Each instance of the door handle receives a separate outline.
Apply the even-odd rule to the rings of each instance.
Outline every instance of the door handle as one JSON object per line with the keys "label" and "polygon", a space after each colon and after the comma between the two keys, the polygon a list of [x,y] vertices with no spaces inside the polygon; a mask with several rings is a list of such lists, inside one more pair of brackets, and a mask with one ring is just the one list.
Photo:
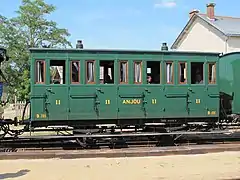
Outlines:
{"label": "door handle", "polygon": [[52,89],[53,88],[47,88],[46,90],[49,92],[53,92]]}
{"label": "door handle", "polygon": [[97,88],[95,89],[101,93],[103,93],[103,90],[101,88]]}

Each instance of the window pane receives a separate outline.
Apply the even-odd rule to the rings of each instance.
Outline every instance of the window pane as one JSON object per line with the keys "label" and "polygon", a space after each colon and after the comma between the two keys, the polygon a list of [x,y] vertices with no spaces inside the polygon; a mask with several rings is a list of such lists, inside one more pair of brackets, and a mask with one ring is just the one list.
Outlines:
{"label": "window pane", "polygon": [[65,60],[51,60],[50,63],[50,83],[53,84],[65,84],[65,75],[66,73]]}
{"label": "window pane", "polygon": [[147,83],[150,84],[160,84],[160,61],[147,61]]}
{"label": "window pane", "polygon": [[45,62],[43,61],[36,61],[36,70],[35,74],[36,72],[36,77],[35,82],[38,83],[44,83],[45,81]]}
{"label": "window pane", "polygon": [[204,63],[202,62],[192,62],[191,65],[191,84],[203,84],[204,67]]}
{"label": "window pane", "polygon": [[101,60],[100,63],[100,75],[99,79],[101,84],[113,84],[114,82],[114,61],[107,61]]}
{"label": "window pane", "polygon": [[72,72],[71,77],[71,83],[79,83],[80,81],[80,66],[78,61],[75,61],[71,62],[71,74]]}
{"label": "window pane", "polygon": [[94,62],[90,61],[92,62],[88,61],[87,64],[87,69],[86,67],[87,73],[87,83],[94,83],[95,82],[95,78],[94,75],[95,75],[94,68],[95,70],[94,66]]}
{"label": "window pane", "polygon": [[120,83],[127,83],[127,62],[120,62]]}
{"label": "window pane", "polygon": [[135,62],[134,65],[134,82],[137,83],[141,83],[142,81],[142,73],[141,66],[141,62]]}

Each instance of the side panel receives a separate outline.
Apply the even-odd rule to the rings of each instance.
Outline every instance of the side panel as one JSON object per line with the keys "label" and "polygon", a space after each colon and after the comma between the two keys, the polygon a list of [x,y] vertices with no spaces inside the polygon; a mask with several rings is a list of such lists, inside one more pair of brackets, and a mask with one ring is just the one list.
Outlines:
{"label": "side panel", "polygon": [[47,110],[46,112],[47,104],[47,97],[45,91],[46,88],[45,85],[35,85],[32,87],[31,102],[31,118],[33,121],[36,120],[47,120]]}
{"label": "side panel", "polygon": [[46,89],[47,99],[46,106],[48,119],[51,120],[68,120],[68,98],[67,93],[68,95],[68,89],[67,85],[49,85]]}
{"label": "side panel", "polygon": [[164,103],[165,107],[165,112],[164,116],[169,118],[180,117],[178,118],[183,118],[188,117],[189,113],[188,100],[188,92],[187,87],[173,86],[166,86],[165,89],[164,93],[165,97]]}
{"label": "side panel", "polygon": [[106,84],[102,85],[99,85],[99,87],[97,89],[99,100],[99,111],[98,113],[99,119],[116,119],[117,117],[117,102],[116,93],[117,95],[116,89],[116,85],[113,85]]}
{"label": "side panel", "polygon": [[99,100],[97,94],[96,87],[95,85],[81,86],[75,85],[77,86],[70,86],[69,95],[69,119],[74,120],[85,120],[90,119],[94,120],[97,119],[98,113],[99,104]]}
{"label": "side panel", "polygon": [[207,115],[207,106],[206,102],[207,98],[207,93],[205,85],[201,85],[197,86],[191,86],[189,89],[189,116],[192,117],[206,117]]}
{"label": "side panel", "polygon": [[141,86],[133,85],[119,85],[118,92],[118,118],[121,119],[131,119],[139,118],[141,119],[146,117],[146,101],[145,88]]}
{"label": "side panel", "polygon": [[146,86],[145,91],[146,96],[146,100],[147,102],[145,106],[146,106],[146,117],[149,118],[161,118],[164,116],[165,106],[165,101],[163,87],[164,86],[154,84]]}

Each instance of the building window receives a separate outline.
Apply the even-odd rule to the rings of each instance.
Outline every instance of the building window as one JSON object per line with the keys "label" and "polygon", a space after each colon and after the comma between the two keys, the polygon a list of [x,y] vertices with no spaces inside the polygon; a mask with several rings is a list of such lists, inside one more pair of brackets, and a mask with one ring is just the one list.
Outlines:
{"label": "building window", "polygon": [[216,63],[209,63],[208,66],[208,80],[209,84],[215,84],[216,82]]}
{"label": "building window", "polygon": [[37,60],[39,61],[36,61],[35,66],[35,83],[38,84],[44,84],[45,82],[45,61],[41,60]]}
{"label": "building window", "polygon": [[80,65],[79,61],[71,61],[71,84],[76,84],[80,83]]}
{"label": "building window", "polygon": [[94,84],[95,82],[95,61],[87,61],[86,64],[86,83],[89,84]]}
{"label": "building window", "polygon": [[142,82],[142,62],[137,61],[135,62],[134,63],[134,83],[137,84],[141,84]]}
{"label": "building window", "polygon": [[191,62],[191,84],[203,84],[204,76],[204,62]]}
{"label": "building window", "polygon": [[179,83],[182,84],[186,84],[187,82],[187,63],[185,62],[180,62],[179,65]]}
{"label": "building window", "polygon": [[173,70],[174,72],[173,63],[171,62],[167,62],[166,65],[166,83],[169,84],[173,84],[174,78],[173,79],[174,74]]}
{"label": "building window", "polygon": [[119,69],[120,67],[119,71],[120,75],[119,74],[120,78],[120,84],[124,84],[128,83],[128,62],[126,61],[120,61],[119,66],[120,64]]}

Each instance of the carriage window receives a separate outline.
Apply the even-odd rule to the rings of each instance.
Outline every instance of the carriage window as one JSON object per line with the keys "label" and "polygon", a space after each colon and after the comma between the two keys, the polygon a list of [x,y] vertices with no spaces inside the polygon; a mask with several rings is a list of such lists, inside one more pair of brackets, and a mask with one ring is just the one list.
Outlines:
{"label": "carriage window", "polygon": [[71,82],[72,84],[79,83],[80,83],[80,65],[79,61],[72,61],[71,64]]}
{"label": "carriage window", "polygon": [[127,83],[128,81],[128,65],[126,61],[120,61],[120,83],[122,84],[123,83]]}
{"label": "carriage window", "polygon": [[187,63],[183,62],[179,63],[179,83],[182,84],[186,84],[187,82]]}
{"label": "carriage window", "polygon": [[35,81],[37,84],[41,84],[45,83],[45,61],[36,61],[36,65],[35,69],[36,67],[35,71],[36,69],[35,74],[35,79],[36,77]]}
{"label": "carriage window", "polygon": [[167,62],[166,65],[166,80],[167,84],[173,84],[173,74],[174,76],[173,69],[173,63],[171,62]]}
{"label": "carriage window", "polygon": [[160,61],[147,61],[147,83],[150,84],[160,84]]}
{"label": "carriage window", "polygon": [[114,82],[114,61],[100,61],[100,83],[103,84],[113,84]]}
{"label": "carriage window", "polygon": [[216,64],[214,63],[209,63],[208,66],[208,76],[209,84],[215,84],[216,82]]}
{"label": "carriage window", "polygon": [[140,62],[134,62],[134,83],[138,84],[142,83],[142,63]]}
{"label": "carriage window", "polygon": [[66,71],[65,60],[51,60],[50,63],[50,83],[53,84],[65,84],[65,77]]}
{"label": "carriage window", "polygon": [[95,62],[93,61],[87,61],[86,64],[86,83],[92,84],[95,83]]}
{"label": "carriage window", "polygon": [[204,63],[202,62],[192,62],[191,65],[191,84],[203,84],[203,79],[204,75],[203,77],[204,71]]}

